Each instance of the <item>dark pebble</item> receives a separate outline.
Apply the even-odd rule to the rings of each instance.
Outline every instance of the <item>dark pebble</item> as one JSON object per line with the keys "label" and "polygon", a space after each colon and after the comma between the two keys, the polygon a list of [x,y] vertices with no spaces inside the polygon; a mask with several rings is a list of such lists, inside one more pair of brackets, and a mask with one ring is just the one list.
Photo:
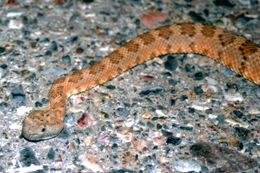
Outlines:
{"label": "dark pebble", "polygon": [[35,156],[35,154],[33,150],[29,147],[28,147],[24,148],[24,149],[20,151],[20,159],[19,159],[23,166],[28,167],[32,165],[32,164],[36,165],[40,165],[40,163]]}
{"label": "dark pebble", "polygon": [[110,90],[114,90],[116,87],[113,85],[107,85],[106,88]]}
{"label": "dark pebble", "polygon": [[111,148],[112,148],[113,151],[117,151],[118,147],[118,146],[119,145],[114,143]]}
{"label": "dark pebble", "polygon": [[250,131],[244,128],[240,127],[235,127],[235,134],[238,138],[239,140],[246,141],[248,140],[250,133]]}
{"label": "dark pebble", "polygon": [[117,115],[121,117],[128,117],[130,114],[129,110],[128,110],[124,108],[118,108],[117,111]]}
{"label": "dark pebble", "polygon": [[228,82],[227,84],[226,82],[226,86],[228,90],[231,89],[233,89],[237,91],[238,89],[238,88],[237,84],[232,83]]}
{"label": "dark pebble", "polygon": [[113,170],[110,172],[108,173],[138,173],[135,171],[124,169],[120,169],[118,170]]}
{"label": "dark pebble", "polygon": [[54,41],[52,41],[51,44],[51,50],[53,51],[57,51],[58,50],[58,46],[56,42]]}
{"label": "dark pebble", "polygon": [[71,57],[68,55],[64,55],[66,56],[62,56],[62,61],[64,62],[69,66],[71,66],[72,62],[71,64]]}
{"label": "dark pebble", "polygon": [[78,36],[74,36],[70,38],[70,41],[72,44],[77,42],[79,39],[79,37]]}
{"label": "dark pebble", "polygon": [[195,112],[195,109],[190,107],[188,108],[188,112],[192,114],[193,113]]}
{"label": "dark pebble", "polygon": [[188,13],[190,17],[191,17],[194,22],[205,23],[206,21],[204,18],[197,13],[193,11],[191,11]]}
{"label": "dark pebble", "polygon": [[241,111],[235,110],[232,112],[232,115],[236,118],[242,119],[240,118],[244,117],[244,115]]}
{"label": "dark pebble", "polygon": [[170,99],[170,104],[171,106],[175,106],[176,102],[176,100],[174,99]]}
{"label": "dark pebble", "polygon": [[212,114],[213,112],[214,111],[210,108],[208,109],[206,109],[205,112],[207,114]]}
{"label": "dark pebble", "polygon": [[217,119],[217,120],[220,124],[224,124],[226,117],[223,115],[218,115],[216,119]]}
{"label": "dark pebble", "polygon": [[173,135],[173,133],[168,131],[162,130],[162,132],[163,136],[168,137],[172,137]]}
{"label": "dark pebble", "polygon": [[84,49],[80,47],[79,46],[76,50],[76,53],[79,54],[83,53],[84,51]]}
{"label": "dark pebble", "polygon": [[181,101],[184,101],[189,98],[185,95],[182,95],[180,98]]}
{"label": "dark pebble", "polygon": [[19,86],[14,87],[11,92],[11,99],[16,102],[18,102],[22,104],[25,104],[26,103],[26,99],[23,88],[20,84]]}
{"label": "dark pebble", "polygon": [[0,67],[1,68],[5,70],[6,70],[8,66],[5,64],[1,64]]}
{"label": "dark pebble", "polygon": [[156,127],[158,130],[162,129],[162,125],[161,124],[157,124]]}
{"label": "dark pebble", "polygon": [[0,47],[0,54],[5,52],[5,48],[4,47]]}
{"label": "dark pebble", "polygon": [[234,7],[236,5],[232,4],[229,0],[214,0],[213,3],[217,6],[219,6],[230,9]]}
{"label": "dark pebble", "polygon": [[47,50],[44,55],[49,57],[52,56],[52,51],[48,50]]}
{"label": "dark pebble", "polygon": [[167,60],[164,64],[165,68],[169,70],[174,71],[176,70],[178,66],[178,62],[176,58],[172,56],[168,56],[167,59]]}
{"label": "dark pebble", "polygon": [[180,144],[182,140],[180,139],[182,138],[174,137],[168,137],[166,141],[167,144],[171,144],[176,146]]}
{"label": "dark pebble", "polygon": [[55,152],[53,148],[51,148],[48,153],[47,156],[48,159],[50,160],[54,160],[55,158]]}
{"label": "dark pebble", "polygon": [[194,73],[195,71],[195,67],[194,66],[190,64],[186,64],[185,67],[184,67],[186,72],[190,73]]}
{"label": "dark pebble", "polygon": [[169,85],[174,86],[178,83],[176,80],[171,79],[168,81]]}
{"label": "dark pebble", "polygon": [[173,89],[169,92],[172,94],[176,94],[177,92],[177,90]]}
{"label": "dark pebble", "polygon": [[194,86],[194,91],[196,95],[201,95],[203,92],[202,88],[200,87],[202,86],[196,86],[195,88]]}
{"label": "dark pebble", "polygon": [[165,77],[171,77],[173,75],[169,72],[164,72],[161,74]]}
{"label": "dark pebble", "polygon": [[142,97],[150,95],[157,95],[161,93],[164,89],[164,88],[160,86],[156,86],[158,87],[155,87],[151,89],[142,91],[139,93],[140,97]]}
{"label": "dark pebble", "polygon": [[179,128],[184,131],[192,131],[193,129],[193,127],[181,126]]}
{"label": "dark pebble", "polygon": [[42,107],[44,105],[42,103],[37,101],[36,103],[35,101],[35,107]]}
{"label": "dark pebble", "polygon": [[194,74],[194,80],[200,80],[204,79],[204,76],[202,72],[198,72]]}
{"label": "dark pebble", "polygon": [[94,2],[94,0],[80,0],[84,3],[90,3]]}

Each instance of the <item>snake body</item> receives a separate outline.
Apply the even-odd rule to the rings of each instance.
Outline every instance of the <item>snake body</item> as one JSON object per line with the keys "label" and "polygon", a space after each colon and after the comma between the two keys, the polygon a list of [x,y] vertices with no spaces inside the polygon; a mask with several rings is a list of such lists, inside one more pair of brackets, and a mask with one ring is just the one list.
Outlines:
{"label": "snake body", "polygon": [[117,76],[123,72],[147,60],[163,54],[174,53],[196,53],[208,56],[220,62],[234,71],[242,75],[242,76],[260,86],[260,46],[242,37],[218,27],[210,25],[193,23],[183,23],[164,26],[154,29],[142,34],[128,42],[124,45],[111,53],[95,64],[89,67],[60,78],[53,83],[48,96],[49,100],[48,110],[34,110],[24,119],[22,133],[23,137],[32,141],[36,141],[48,139],[56,136],[60,133],[64,126],[64,120],[66,113],[66,103],[69,96],[82,92],[107,81]]}

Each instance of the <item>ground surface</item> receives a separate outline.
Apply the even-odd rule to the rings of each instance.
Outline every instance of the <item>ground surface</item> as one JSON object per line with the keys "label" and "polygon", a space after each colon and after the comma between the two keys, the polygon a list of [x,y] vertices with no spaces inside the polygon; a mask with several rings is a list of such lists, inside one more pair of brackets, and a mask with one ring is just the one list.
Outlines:
{"label": "ground surface", "polygon": [[48,91],[53,81],[61,76],[91,65],[128,40],[147,30],[141,20],[141,15],[154,11],[166,14],[168,19],[152,27],[166,24],[184,22],[200,22],[213,24],[235,32],[248,38],[259,44],[260,38],[259,3],[255,0],[224,1],[220,0],[209,1],[197,0],[131,0],[127,1],[119,0],[71,1],[53,0],[26,0],[22,1],[0,1],[0,94],[0,172],[98,172],[128,173],[202,172],[257,172],[260,152],[259,143],[260,88],[207,57],[193,54],[175,54],[163,56],[147,62],[125,73],[102,86],[96,87],[88,91],[70,98],[67,108],[66,128],[57,138],[36,143],[29,142],[20,137],[23,119],[30,110],[46,106]]}

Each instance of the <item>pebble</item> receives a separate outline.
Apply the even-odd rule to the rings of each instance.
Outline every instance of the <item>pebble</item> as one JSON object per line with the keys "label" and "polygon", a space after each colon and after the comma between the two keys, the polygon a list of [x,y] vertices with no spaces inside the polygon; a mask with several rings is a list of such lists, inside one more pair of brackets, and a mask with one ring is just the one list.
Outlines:
{"label": "pebble", "polygon": [[117,108],[117,112],[116,110],[118,116],[122,117],[126,117],[125,118],[129,116],[130,115],[130,111],[125,108]]}
{"label": "pebble", "polygon": [[238,140],[247,141],[248,140],[250,133],[251,132],[247,129],[240,127],[235,127],[235,135],[240,139]]}
{"label": "pebble", "polygon": [[197,13],[193,11],[191,11],[188,13],[190,17],[191,17],[194,22],[205,23],[206,21],[202,16]]}
{"label": "pebble", "polygon": [[26,103],[26,97],[22,86],[20,85],[18,86],[13,87],[13,89],[11,91],[11,99],[14,101],[19,103],[23,105]]}
{"label": "pebble", "polygon": [[185,67],[185,71],[189,73],[194,73],[195,72],[195,68],[194,65],[188,64],[186,64]]}
{"label": "pebble", "polygon": [[196,86],[195,88],[194,86],[194,91],[196,95],[201,95],[203,93],[202,86]]}
{"label": "pebble", "polygon": [[40,165],[40,163],[36,157],[34,151],[29,147],[27,147],[23,149],[20,152],[20,159],[19,159],[23,166],[24,166],[28,167],[32,165]]}
{"label": "pebble", "polygon": [[204,78],[204,74],[201,72],[196,72],[193,77],[195,81],[196,80],[203,80]]}
{"label": "pebble", "polygon": [[167,144],[171,144],[175,146],[179,145],[181,143],[182,139],[177,137],[175,137],[171,136],[173,137],[168,137],[166,141]]}
{"label": "pebble", "polygon": [[13,19],[11,19],[10,21],[9,19],[8,27],[11,29],[21,29],[23,27],[23,23],[21,21]]}
{"label": "pebble", "polygon": [[229,0],[214,0],[213,2],[216,6],[220,6],[228,9],[231,9],[236,5],[232,4]]}
{"label": "pebble", "polygon": [[97,120],[95,119],[96,118],[86,113],[83,113],[81,117],[78,119],[77,124],[80,128],[84,128],[96,125],[97,124]]}
{"label": "pebble", "polygon": [[139,93],[140,97],[142,97],[150,95],[157,95],[161,93],[164,89],[165,88],[161,86],[157,86],[152,88],[151,88],[147,90],[142,91]]}
{"label": "pebble", "polygon": [[124,169],[120,169],[118,170],[112,170],[111,173],[136,173],[138,172],[130,170]]}
{"label": "pebble", "polygon": [[6,15],[6,17],[10,18],[9,17],[11,18],[14,17],[18,17],[22,15],[23,14],[25,13],[22,11],[10,11],[12,12],[8,12]]}
{"label": "pebble", "polygon": [[176,58],[172,56],[168,56],[167,59],[167,60],[164,64],[165,68],[171,71],[175,71],[176,70],[178,66],[178,62]]}
{"label": "pebble", "polygon": [[55,158],[55,152],[53,148],[50,148],[49,152],[47,154],[47,158],[50,160],[54,160]]}
{"label": "pebble", "polygon": [[85,166],[88,169],[94,172],[102,172],[100,173],[104,172],[104,171],[101,164],[100,164],[98,160],[94,155],[90,154],[85,154],[81,156],[80,155],[81,160],[81,164]]}
{"label": "pebble", "polygon": [[232,112],[232,114],[234,117],[235,118],[241,119],[241,118],[245,117],[243,113],[241,111],[235,110]]}
{"label": "pebble", "polygon": [[197,163],[193,161],[183,160],[181,160],[174,163],[174,168],[176,171],[183,172],[190,172],[192,171],[196,172],[200,172],[201,170],[201,166]]}
{"label": "pebble", "polygon": [[231,101],[236,102],[234,101],[242,102],[244,99],[240,93],[236,93],[226,92],[225,94],[224,92],[224,97],[227,101]]}

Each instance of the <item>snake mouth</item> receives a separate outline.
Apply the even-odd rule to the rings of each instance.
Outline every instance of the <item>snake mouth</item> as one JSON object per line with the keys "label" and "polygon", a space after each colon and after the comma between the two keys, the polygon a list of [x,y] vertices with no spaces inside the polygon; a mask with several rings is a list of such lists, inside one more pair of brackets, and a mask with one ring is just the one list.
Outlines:
{"label": "snake mouth", "polygon": [[24,131],[22,131],[21,137],[31,142],[39,142],[45,140],[51,139],[57,137],[55,136],[59,136],[57,134],[49,135],[45,136],[47,135],[43,135],[39,136],[39,134],[29,134]]}

